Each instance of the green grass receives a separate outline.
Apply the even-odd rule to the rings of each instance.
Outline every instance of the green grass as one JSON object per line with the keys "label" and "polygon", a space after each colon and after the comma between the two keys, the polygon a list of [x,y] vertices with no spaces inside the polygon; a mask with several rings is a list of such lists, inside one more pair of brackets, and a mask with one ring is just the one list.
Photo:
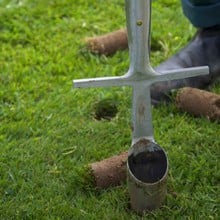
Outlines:
{"label": "green grass", "polygon": [[[139,217],[128,208],[129,199],[126,184],[118,187],[100,191],[95,190],[92,186],[92,180],[86,168],[89,163],[111,156],[125,150],[129,149],[131,140],[130,119],[131,90],[127,88],[86,89],[82,90],[72,89],[72,80],[80,78],[116,75],[122,75],[127,71],[129,63],[128,56],[128,51],[119,52],[111,57],[98,57],[85,51],[83,41],[85,37],[97,35],[112,31],[125,26],[124,1],[110,0],[103,1],[99,0],[76,1],[38,0],[9,1],[1,0],[0,8],[0,129],[0,219],[121,219],[217,219],[220,214],[219,184],[220,180],[220,174],[219,155],[220,151],[219,124],[211,122],[203,118],[195,118],[185,113],[179,112],[173,104],[153,108],[153,121],[155,129],[155,138],[168,154],[170,165],[167,200],[162,208],[151,213],[146,214],[143,218]],[[195,31],[182,14],[179,0],[160,0],[153,2],[152,44],[154,49],[151,53],[151,58],[153,65],[157,65],[182,47],[191,38]],[[97,102],[106,98],[114,98],[118,100],[118,107],[119,111],[116,117],[110,121],[104,120],[100,121],[94,120],[94,107]],[[217,83],[211,90],[220,93],[220,87]]]}

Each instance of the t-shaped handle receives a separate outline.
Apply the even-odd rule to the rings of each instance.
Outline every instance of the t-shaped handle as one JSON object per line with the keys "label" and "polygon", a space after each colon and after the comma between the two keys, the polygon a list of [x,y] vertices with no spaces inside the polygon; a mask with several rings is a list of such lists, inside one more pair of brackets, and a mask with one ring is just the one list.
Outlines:
{"label": "t-shaped handle", "polygon": [[102,77],[78,80],[74,80],[74,87],[96,87],[119,86],[130,86],[133,88],[132,109],[132,143],[136,142],[138,139],[145,138],[154,141],[151,111],[150,87],[153,83],[190,77],[201,75],[205,75],[209,73],[208,67],[187,68],[167,71],[163,73],[156,72],[150,65],[149,54],[150,17],[151,15],[151,0],[125,0],[128,37],[129,44],[130,64],[128,72],[122,76],[110,77]]}

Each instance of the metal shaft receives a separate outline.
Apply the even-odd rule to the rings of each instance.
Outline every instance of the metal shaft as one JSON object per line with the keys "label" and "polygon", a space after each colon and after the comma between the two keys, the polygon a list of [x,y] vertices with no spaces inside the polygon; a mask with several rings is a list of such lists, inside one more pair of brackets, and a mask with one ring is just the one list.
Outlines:
{"label": "metal shaft", "polygon": [[150,0],[140,1],[142,0],[134,1],[127,0],[125,1],[126,11],[126,16],[127,26],[128,38],[130,58],[130,66],[129,73],[132,74],[145,74],[149,68],[150,66],[149,51],[149,45],[150,23],[150,17],[151,13]]}
{"label": "metal shaft", "polygon": [[149,87],[143,84],[137,83],[137,84],[133,86],[132,108],[132,130],[133,128],[132,136],[132,143],[136,143],[138,139],[142,138],[146,138],[153,141],[153,127],[152,123],[151,106],[150,90]]}
{"label": "metal shaft", "polygon": [[[144,75],[149,75],[151,74],[148,70],[152,67],[150,66],[149,51],[150,17],[151,13],[150,0],[142,1],[135,1],[125,0],[126,12],[126,16],[130,57],[130,65],[128,73],[129,77],[140,78]],[[151,140],[153,139],[153,130],[151,112],[150,91],[149,87],[146,83],[142,83],[138,82],[138,83],[133,84],[132,112],[132,130],[133,128],[132,142],[134,143],[140,138],[145,137]]]}

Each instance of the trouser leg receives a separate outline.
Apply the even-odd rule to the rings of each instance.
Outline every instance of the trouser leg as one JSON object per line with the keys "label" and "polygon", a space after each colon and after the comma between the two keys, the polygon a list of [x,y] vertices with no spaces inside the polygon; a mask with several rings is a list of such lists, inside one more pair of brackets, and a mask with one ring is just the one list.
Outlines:
{"label": "trouser leg", "polygon": [[185,15],[195,27],[200,27],[202,28],[209,27],[217,25],[220,25],[220,0],[181,0],[183,9],[183,11]]}

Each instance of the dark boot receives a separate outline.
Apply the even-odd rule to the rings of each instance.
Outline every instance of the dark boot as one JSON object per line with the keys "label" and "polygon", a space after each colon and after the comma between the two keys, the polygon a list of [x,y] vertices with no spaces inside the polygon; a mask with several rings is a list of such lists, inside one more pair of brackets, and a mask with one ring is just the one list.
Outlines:
{"label": "dark boot", "polygon": [[153,104],[157,104],[163,101],[169,101],[170,94],[171,90],[187,86],[197,88],[204,89],[219,78],[220,78],[220,26],[214,26],[216,27],[200,29],[190,43],[178,53],[160,65],[155,69],[159,72],[167,70],[177,69],[190,67],[205,66],[209,66],[210,74],[203,76],[199,76],[183,79],[170,81],[159,83],[154,84],[151,88],[151,95]]}

